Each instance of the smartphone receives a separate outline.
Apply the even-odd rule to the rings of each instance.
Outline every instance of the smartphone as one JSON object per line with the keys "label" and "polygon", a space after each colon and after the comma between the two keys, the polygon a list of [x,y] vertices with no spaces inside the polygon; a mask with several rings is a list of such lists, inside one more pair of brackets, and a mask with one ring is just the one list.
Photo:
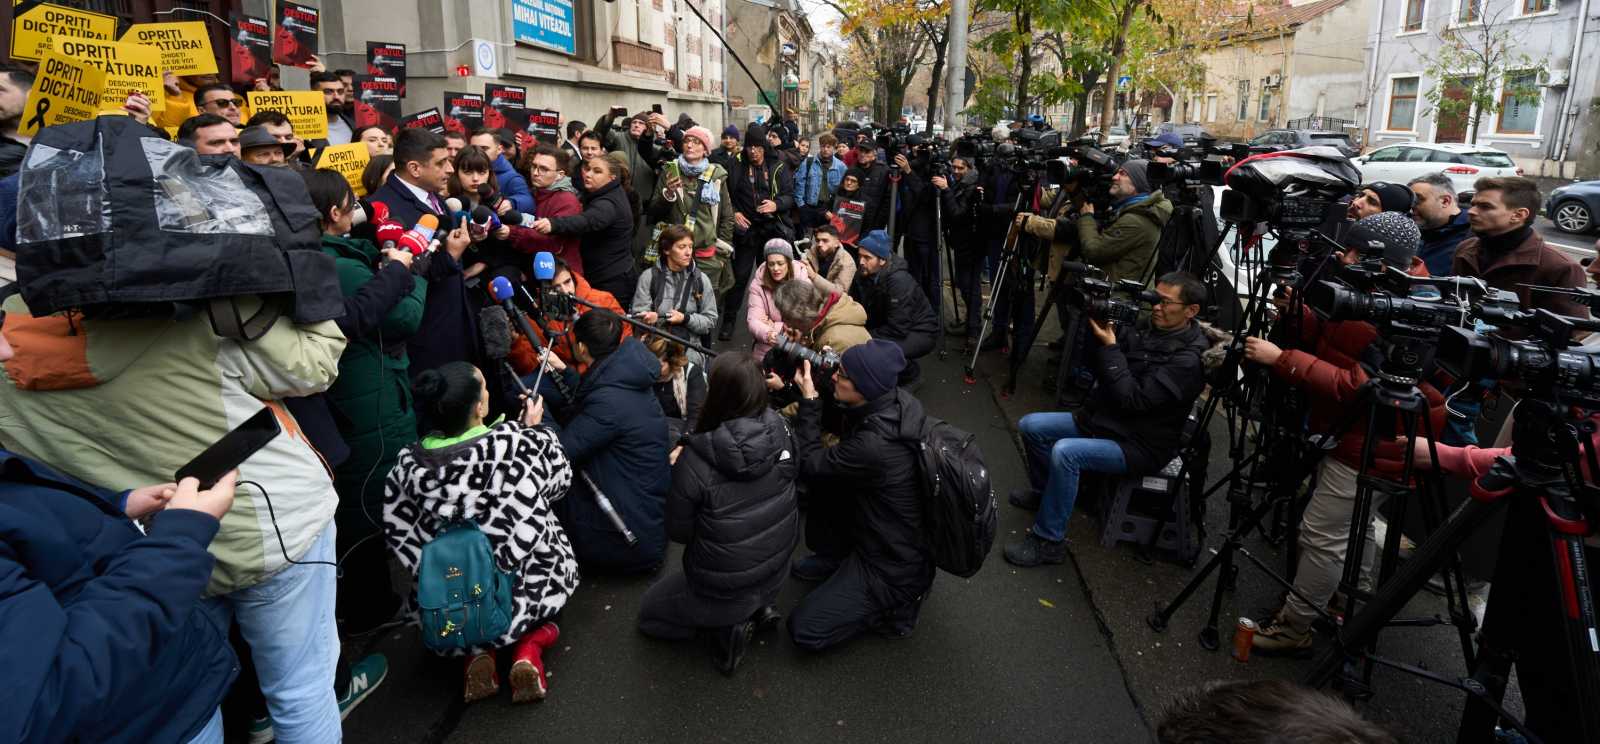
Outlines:
{"label": "smartphone", "polygon": [[656,114],[663,114],[663,109],[661,104],[657,103],[658,104],[652,104],[651,111]]}
{"label": "smartphone", "polygon": [[190,476],[200,480],[200,490],[210,489],[224,475],[236,468],[280,433],[281,429],[274,412],[269,408],[264,408],[259,412],[243,422],[175,472],[174,483]]}

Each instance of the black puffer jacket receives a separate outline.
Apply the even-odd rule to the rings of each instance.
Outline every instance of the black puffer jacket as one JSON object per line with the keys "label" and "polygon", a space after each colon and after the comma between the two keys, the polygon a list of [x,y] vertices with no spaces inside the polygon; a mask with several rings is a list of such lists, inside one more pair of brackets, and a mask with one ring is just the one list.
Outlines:
{"label": "black puffer jacket", "polygon": [[800,533],[795,488],[798,466],[792,435],[780,416],[769,408],[758,416],[729,420],[713,431],[692,435],[673,470],[672,487],[667,496],[666,523],[669,539],[686,544],[682,565],[691,587],[698,594],[712,598],[733,599],[764,590],[783,577]]}
{"label": "black puffer jacket", "polygon": [[813,499],[844,499],[853,503],[857,518],[852,537],[854,548],[871,579],[875,598],[885,606],[896,606],[919,596],[932,584],[934,568],[923,532],[924,498],[917,469],[919,453],[913,448],[924,423],[925,413],[917,397],[899,388],[863,405],[845,410],[845,434],[837,446],[821,447],[821,402],[802,399],[796,421],[796,438],[801,455],[799,469]]}
{"label": "black puffer jacket", "polygon": [[1103,346],[1092,338],[1089,342],[1097,384],[1081,416],[1080,429],[1094,437],[1113,439],[1121,446],[1130,474],[1151,473],[1165,466],[1179,450],[1187,416],[1205,384],[1202,356],[1209,344],[1198,324],[1191,321],[1183,330],[1159,331],[1141,322],[1139,328],[1118,330],[1116,346]]}
{"label": "black puffer jacket", "polygon": [[910,275],[905,257],[891,254],[890,264],[871,276],[859,271],[851,289],[851,294],[867,311],[866,328],[873,337],[894,341],[901,346],[907,358],[918,358],[932,349],[938,332],[938,320],[918,282]]}
{"label": "black puffer jacket", "polygon": [[552,233],[558,235],[580,235],[580,246],[585,278],[592,285],[604,286],[622,276],[632,276],[635,261],[632,250],[634,218],[627,196],[619,181],[614,180],[596,191],[582,194],[583,210],[580,214],[551,218]]}

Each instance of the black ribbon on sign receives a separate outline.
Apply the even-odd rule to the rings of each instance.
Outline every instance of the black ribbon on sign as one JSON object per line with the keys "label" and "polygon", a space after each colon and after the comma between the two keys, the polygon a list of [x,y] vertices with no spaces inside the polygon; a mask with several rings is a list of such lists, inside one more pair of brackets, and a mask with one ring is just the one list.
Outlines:
{"label": "black ribbon on sign", "polygon": [[37,132],[45,127],[45,117],[50,108],[51,102],[50,98],[42,98],[36,103],[35,115],[28,121],[27,128]]}
{"label": "black ribbon on sign", "polygon": [[22,0],[13,8],[14,18],[21,17],[36,7],[45,3],[45,0]]}

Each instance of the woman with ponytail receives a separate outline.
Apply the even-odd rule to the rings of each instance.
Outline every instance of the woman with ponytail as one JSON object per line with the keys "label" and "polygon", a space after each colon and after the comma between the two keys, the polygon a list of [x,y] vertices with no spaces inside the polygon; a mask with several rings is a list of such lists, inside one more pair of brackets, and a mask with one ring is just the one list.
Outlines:
{"label": "woman with ponytail", "polygon": [[475,525],[489,541],[496,568],[513,576],[512,598],[515,612],[508,631],[490,646],[466,649],[464,699],[469,702],[494,695],[499,686],[494,654],[497,648],[511,648],[510,681],[515,702],[544,699],[548,689],[542,652],[557,642],[559,629],[553,621],[579,583],[574,551],[550,505],[565,495],[573,479],[573,470],[556,435],[542,426],[542,400],[528,402],[519,421],[484,422],[489,412],[489,392],[479,369],[465,362],[452,362],[417,376],[414,393],[417,405],[438,428],[402,451],[387,480],[383,513],[385,537],[401,563],[412,573],[414,581],[408,604],[415,613],[415,583],[424,547],[453,523],[464,521]]}

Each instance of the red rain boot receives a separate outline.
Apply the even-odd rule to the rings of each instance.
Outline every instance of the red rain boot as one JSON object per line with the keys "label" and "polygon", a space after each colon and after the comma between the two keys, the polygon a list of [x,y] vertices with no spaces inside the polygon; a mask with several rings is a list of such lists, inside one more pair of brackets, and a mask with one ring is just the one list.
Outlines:
{"label": "red rain boot", "polygon": [[467,658],[465,666],[464,681],[464,700],[468,703],[496,695],[499,689],[499,682],[495,667],[495,656],[489,653],[480,653]]}
{"label": "red rain boot", "polygon": [[553,624],[546,624],[520,639],[514,647],[513,662],[510,673],[510,682],[513,693],[513,702],[518,703],[542,700],[547,696],[547,683],[542,652],[547,645],[554,642],[558,634]]}

